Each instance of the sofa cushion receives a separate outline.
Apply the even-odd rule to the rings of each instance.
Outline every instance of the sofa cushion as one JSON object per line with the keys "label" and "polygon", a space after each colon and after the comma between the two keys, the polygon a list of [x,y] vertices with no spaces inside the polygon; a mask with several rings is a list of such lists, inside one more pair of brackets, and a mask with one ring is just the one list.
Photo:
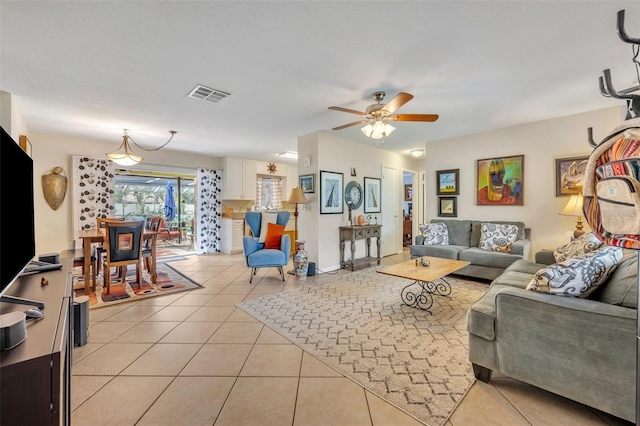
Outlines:
{"label": "sofa cushion", "polygon": [[457,260],[459,259],[459,253],[467,248],[466,246],[462,246],[448,245],[444,246],[438,245],[412,245],[411,248],[411,257],[429,256]]}
{"label": "sofa cushion", "polygon": [[[478,247],[480,242],[481,234],[481,230],[482,224],[487,222],[486,220],[484,221],[471,221],[471,231],[469,245],[471,247]],[[511,221],[491,221],[491,223],[500,224],[505,224],[514,225],[518,227],[518,233],[517,240],[524,239],[525,237],[525,226],[523,222]]]}
{"label": "sofa cushion", "polygon": [[514,271],[525,273],[530,275],[530,280],[534,274],[540,270],[548,266],[548,264],[544,264],[536,263],[522,259],[516,261],[506,268],[505,272]]}
{"label": "sofa cushion", "polygon": [[523,258],[519,255],[485,250],[476,247],[472,247],[460,252],[459,256],[459,260],[468,261],[475,265],[501,268],[503,269],[508,267],[514,262]]}
{"label": "sofa cushion", "polygon": [[483,223],[481,227],[481,236],[478,247],[482,249],[507,253],[511,253],[511,245],[516,241],[518,234],[518,226],[507,224]]}
{"label": "sofa cushion", "polygon": [[262,249],[256,251],[252,253],[247,256],[247,263],[249,267],[257,267],[276,266],[280,266],[286,263],[287,257],[287,253],[284,252],[278,249]]}
{"label": "sofa cushion", "polygon": [[610,277],[622,258],[623,251],[620,247],[608,246],[590,252],[581,257],[567,259],[563,262],[550,265],[536,273],[526,289],[564,296],[576,296],[585,298],[594,291]]}
{"label": "sofa cushion", "polygon": [[637,260],[638,252],[631,250],[624,250],[623,258],[609,280],[588,298],[610,304],[637,309],[638,291],[637,279],[638,269]]}
{"label": "sofa cushion", "polygon": [[449,244],[453,245],[469,247],[471,227],[471,221],[467,220],[452,220],[436,219],[432,219],[430,223],[440,222],[445,224],[447,228],[448,232],[449,240]]}
{"label": "sofa cushion", "polygon": [[262,213],[261,218],[261,223],[259,239],[259,243],[265,243],[267,237],[268,231],[268,223],[277,223],[278,213]]}
{"label": "sofa cushion", "polygon": [[264,249],[280,249],[281,241],[285,229],[285,225],[280,225],[273,223],[268,223],[268,230],[265,242]]}
{"label": "sofa cushion", "polygon": [[573,257],[580,257],[600,247],[602,243],[595,235],[593,232],[589,232],[577,238],[570,243],[559,246],[553,253],[556,263],[559,263]]}
{"label": "sofa cushion", "polygon": [[492,282],[491,286],[499,285],[517,288],[525,289],[531,280],[534,274],[514,270],[510,270],[512,271],[505,272],[497,278]]}
{"label": "sofa cushion", "polygon": [[421,232],[424,239],[422,244],[429,245],[448,245],[449,243],[448,231],[446,225],[440,222],[435,223],[419,224],[419,228]]}

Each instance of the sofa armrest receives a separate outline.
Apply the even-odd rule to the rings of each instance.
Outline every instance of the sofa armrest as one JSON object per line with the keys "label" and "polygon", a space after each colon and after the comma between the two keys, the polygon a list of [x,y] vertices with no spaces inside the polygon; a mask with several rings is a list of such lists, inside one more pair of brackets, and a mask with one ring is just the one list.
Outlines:
{"label": "sofa armrest", "polygon": [[415,245],[423,245],[424,243],[424,236],[420,234],[415,236]]}
{"label": "sofa armrest", "polygon": [[259,246],[259,244],[258,239],[252,236],[243,236],[243,252],[245,257],[254,252],[258,250]]}
{"label": "sofa armrest", "polygon": [[521,239],[516,241],[512,244],[511,251],[514,254],[518,254],[522,256],[526,260],[530,260],[531,250],[531,241],[527,239]]}
{"label": "sofa armrest", "polygon": [[291,248],[291,244],[290,235],[288,234],[284,234],[281,238],[280,246],[280,250],[286,253],[288,258]]}
{"label": "sofa armrest", "polygon": [[535,263],[550,265],[556,263],[556,261],[554,255],[554,251],[549,249],[543,249],[535,254]]}

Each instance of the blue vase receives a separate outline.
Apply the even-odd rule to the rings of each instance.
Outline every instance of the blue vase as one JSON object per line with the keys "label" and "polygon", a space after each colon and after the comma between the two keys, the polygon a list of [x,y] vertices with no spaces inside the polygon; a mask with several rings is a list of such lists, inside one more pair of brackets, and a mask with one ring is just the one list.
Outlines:
{"label": "blue vase", "polygon": [[308,255],[305,250],[304,245],[306,241],[302,240],[295,240],[296,247],[296,251],[293,257],[293,262],[295,275],[297,280],[305,280],[307,276],[308,268]]}

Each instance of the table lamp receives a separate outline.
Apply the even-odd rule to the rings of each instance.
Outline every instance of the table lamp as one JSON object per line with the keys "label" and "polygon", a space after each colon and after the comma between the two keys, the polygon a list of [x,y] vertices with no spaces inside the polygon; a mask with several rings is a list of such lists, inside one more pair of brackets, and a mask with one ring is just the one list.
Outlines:
{"label": "table lamp", "polygon": [[573,216],[577,216],[576,226],[576,230],[574,232],[574,238],[578,238],[585,233],[583,229],[582,219],[583,211],[583,198],[582,194],[573,194],[564,208],[559,214],[562,215]]}

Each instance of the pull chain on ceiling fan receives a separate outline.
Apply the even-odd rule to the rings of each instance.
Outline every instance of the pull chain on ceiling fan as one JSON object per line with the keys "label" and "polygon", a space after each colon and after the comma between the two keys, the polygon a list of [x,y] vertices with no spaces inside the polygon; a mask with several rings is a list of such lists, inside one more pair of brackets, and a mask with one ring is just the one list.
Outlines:
{"label": "pull chain on ceiling fan", "polygon": [[390,121],[407,121],[430,122],[436,121],[440,117],[436,114],[394,114],[395,111],[413,98],[410,93],[401,92],[385,105],[381,103],[385,95],[384,91],[379,91],[372,94],[377,103],[368,106],[365,112],[334,106],[328,108],[332,110],[340,111],[358,115],[365,117],[365,119],[333,128],[332,130],[339,130],[361,124],[368,123],[361,129],[364,135],[375,139],[380,139],[388,136],[396,129],[387,122]]}

